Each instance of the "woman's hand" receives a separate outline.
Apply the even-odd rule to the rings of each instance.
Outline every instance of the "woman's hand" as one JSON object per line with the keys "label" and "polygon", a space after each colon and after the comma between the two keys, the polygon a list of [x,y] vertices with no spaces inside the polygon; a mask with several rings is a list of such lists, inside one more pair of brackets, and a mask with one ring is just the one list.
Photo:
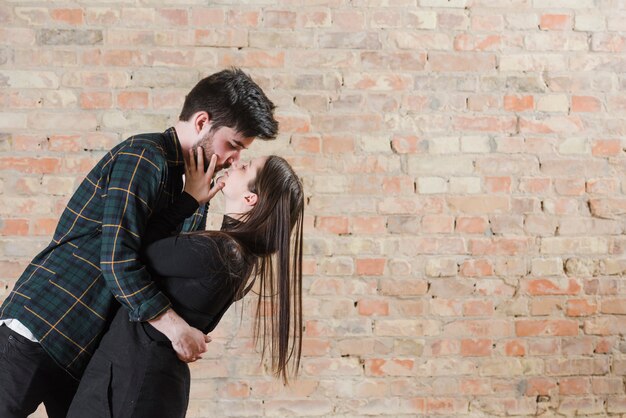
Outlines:
{"label": "woman's hand", "polygon": [[185,184],[184,191],[191,195],[201,205],[210,201],[217,193],[223,187],[223,183],[217,182],[211,189],[211,181],[214,173],[218,155],[212,154],[210,163],[206,172],[204,170],[204,152],[202,148],[198,146],[197,151],[197,160],[192,149],[189,150],[189,157],[185,165]]}

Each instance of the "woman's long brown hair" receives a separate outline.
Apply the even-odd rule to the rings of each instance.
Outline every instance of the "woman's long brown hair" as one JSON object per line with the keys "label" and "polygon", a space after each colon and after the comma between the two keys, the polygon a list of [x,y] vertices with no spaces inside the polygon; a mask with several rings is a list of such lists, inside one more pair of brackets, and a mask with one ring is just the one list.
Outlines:
{"label": "woman's long brown hair", "polygon": [[[245,253],[244,259],[253,260],[254,266],[253,276],[259,289],[256,308],[254,338],[257,343],[262,341],[262,358],[269,351],[273,373],[287,384],[289,376],[297,377],[300,362],[302,343],[302,253],[304,198],[302,183],[286,160],[277,156],[269,156],[248,189],[258,195],[257,204],[238,221],[231,222],[222,230],[236,240]],[[245,281],[239,292],[243,292]]]}

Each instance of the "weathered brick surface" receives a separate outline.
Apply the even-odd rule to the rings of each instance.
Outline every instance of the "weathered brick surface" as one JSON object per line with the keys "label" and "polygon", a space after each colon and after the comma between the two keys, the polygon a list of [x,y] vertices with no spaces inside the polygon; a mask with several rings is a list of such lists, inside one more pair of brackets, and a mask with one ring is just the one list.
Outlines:
{"label": "weathered brick surface", "polygon": [[[187,91],[199,78],[229,65],[241,66],[258,81],[277,105],[282,134],[274,143],[253,145],[250,156],[276,152],[286,156],[303,176],[307,192],[304,268],[305,335],[301,379],[287,389],[273,381],[252,346],[249,301],[231,310],[217,329],[205,359],[191,366],[193,378],[189,417],[248,416],[626,416],[626,301],[625,176],[626,98],[626,6],[622,0],[364,0],[207,2],[203,0],[97,0],[66,2],[0,1],[0,298],[4,297],[32,256],[48,242],[65,203],[82,177],[107,150],[132,133],[165,129],[174,122]],[[218,227],[221,217],[212,214],[209,226]]]}

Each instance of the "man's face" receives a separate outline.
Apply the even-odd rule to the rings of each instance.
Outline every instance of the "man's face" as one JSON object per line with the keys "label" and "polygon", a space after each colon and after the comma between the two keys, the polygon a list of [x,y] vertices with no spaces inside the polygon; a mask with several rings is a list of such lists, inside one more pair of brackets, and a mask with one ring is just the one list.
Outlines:
{"label": "man's face", "polygon": [[228,168],[233,163],[239,161],[240,153],[251,145],[254,139],[245,137],[240,133],[229,127],[221,127],[214,131],[210,131],[211,124],[206,124],[199,134],[199,139],[194,146],[194,151],[199,146],[203,148],[204,154],[205,169],[207,169],[210,161],[211,155],[216,153],[217,157],[216,172],[222,169]]}

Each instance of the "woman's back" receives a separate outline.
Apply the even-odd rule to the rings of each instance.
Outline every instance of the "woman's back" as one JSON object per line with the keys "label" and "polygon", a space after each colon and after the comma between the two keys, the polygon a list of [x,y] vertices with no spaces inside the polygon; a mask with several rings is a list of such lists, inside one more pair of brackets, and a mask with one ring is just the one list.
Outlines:
{"label": "woman's back", "polygon": [[149,245],[143,253],[144,261],[161,289],[168,295],[175,311],[192,326],[207,333],[213,330],[225,312],[234,301],[242,296],[240,290],[251,269],[250,263],[246,261],[234,240],[223,233],[213,232],[211,233],[185,234],[159,240]]}

